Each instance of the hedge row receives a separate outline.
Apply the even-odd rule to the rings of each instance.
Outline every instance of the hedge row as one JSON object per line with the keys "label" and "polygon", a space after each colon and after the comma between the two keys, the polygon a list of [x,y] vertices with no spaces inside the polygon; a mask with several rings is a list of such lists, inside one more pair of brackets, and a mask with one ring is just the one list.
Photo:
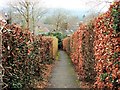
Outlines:
{"label": "hedge row", "polygon": [[[108,11],[102,15],[96,18],[94,22],[94,26],[95,26],[94,30],[95,34],[94,48],[95,56],[95,60],[96,62],[95,69],[97,73],[96,78],[95,87],[102,88],[113,88],[120,89],[120,1],[119,1],[117,2],[116,2],[112,5],[110,7],[109,11]],[[119,17],[118,15],[119,13]],[[117,18],[117,22],[116,20]]]}
{"label": "hedge row", "polygon": [[95,80],[94,76],[95,78],[94,66],[93,68],[94,64],[94,61],[93,46],[94,37],[93,30],[92,31],[90,25],[89,27],[86,25],[82,24],[79,28],[72,36],[68,37],[63,40],[63,49],[66,50],[68,54],[70,54],[71,59],[75,67],[75,68],[78,73],[79,79],[85,81],[89,81],[93,82]]}
{"label": "hedge row", "polygon": [[65,37],[67,38],[64,38],[62,42],[63,46],[63,50],[65,50],[69,55],[70,49],[70,37]]}
{"label": "hedge row", "polygon": [[8,88],[27,88],[34,87],[38,81],[40,81],[44,80],[43,75],[45,74],[44,72],[46,69],[45,65],[47,64],[51,64],[53,62],[53,58],[50,52],[53,42],[52,44],[53,40],[52,38],[46,38],[39,35],[40,36],[32,36],[32,35],[29,30],[23,30],[19,27],[15,25],[6,25],[2,31],[2,63],[5,70],[5,71],[4,75],[3,80],[8,86]]}
{"label": "hedge row", "polygon": [[46,34],[43,34],[43,36],[52,36],[53,38],[53,36],[57,38],[58,40],[58,49],[62,49],[62,38],[63,40],[66,36],[66,35],[59,32],[50,32]]}
{"label": "hedge row", "polygon": [[55,59],[58,51],[58,39],[56,37],[52,36],[44,36],[44,38],[48,39],[52,39],[52,44],[50,48],[50,54],[53,59]]}
{"label": "hedge row", "polygon": [[[71,36],[63,40],[63,46],[64,50],[66,50],[70,56],[74,64],[80,78],[82,80],[90,82],[93,81],[94,84],[92,85],[96,88],[105,88],[120,89],[120,20],[119,22],[120,18],[120,1],[116,1],[112,6],[111,4],[109,11],[101,15],[96,18],[90,23],[87,25],[82,24],[76,32]],[[70,45],[69,43],[70,41]]]}

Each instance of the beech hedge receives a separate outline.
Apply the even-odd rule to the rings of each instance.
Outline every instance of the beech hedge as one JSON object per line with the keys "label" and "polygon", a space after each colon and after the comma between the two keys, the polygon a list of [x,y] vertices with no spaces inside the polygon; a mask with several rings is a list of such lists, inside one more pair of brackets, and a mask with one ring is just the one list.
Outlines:
{"label": "beech hedge", "polygon": [[[94,81],[92,82],[94,88],[108,89],[112,89],[119,90],[120,88],[120,16],[120,0],[116,1],[111,5],[110,6],[109,10],[105,13],[100,15],[89,23],[90,24],[84,25],[83,23],[75,33],[69,37],[64,39],[63,42],[63,47],[70,55],[72,61],[78,73],[80,79],[89,82]],[[70,41],[70,45],[69,43]]]}
{"label": "beech hedge", "polygon": [[45,67],[46,64],[51,64],[54,60],[50,52],[52,46],[52,42],[53,40],[49,38],[50,39],[40,36],[42,35],[34,36],[33,36],[29,30],[25,30],[21,29],[22,28],[14,24],[12,25],[6,25],[2,30],[2,64],[5,70],[5,72],[3,78],[3,82],[7,84],[9,86],[6,88],[21,88],[21,89],[34,87],[37,81],[38,82],[44,80],[43,75],[44,75],[44,71],[48,68]]}
{"label": "beech hedge", "polygon": [[96,79],[94,78],[96,73],[94,71],[94,62],[95,64],[94,59],[93,46],[94,36],[92,28],[92,24],[88,26],[83,24],[79,27],[79,28],[72,36],[68,37],[63,40],[63,49],[66,50],[66,51],[70,56],[73,63],[78,74],[79,79],[82,80],[89,81],[89,82],[91,81],[92,82]]}
{"label": "beech hedge", "polygon": [[[120,15],[119,10],[120,12],[120,1],[115,1],[113,5],[111,5],[108,11],[95,19],[94,23],[95,29],[94,27],[95,37],[94,45],[95,59],[96,63],[95,67],[96,73],[97,71],[96,81],[94,85],[95,87],[100,88],[104,88],[117,89],[115,90],[120,89],[120,31],[119,33],[120,27],[120,22],[118,22],[120,19],[118,16],[118,13]],[[118,19],[117,21],[115,20]]]}

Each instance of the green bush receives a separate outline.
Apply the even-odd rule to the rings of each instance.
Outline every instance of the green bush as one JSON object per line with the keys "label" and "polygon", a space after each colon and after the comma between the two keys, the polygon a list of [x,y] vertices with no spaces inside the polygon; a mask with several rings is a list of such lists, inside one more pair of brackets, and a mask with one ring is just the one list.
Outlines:
{"label": "green bush", "polygon": [[61,49],[63,48],[62,44],[62,40],[67,36],[59,32],[55,32],[57,33],[53,33],[43,34],[46,36],[56,36],[54,37],[58,38],[58,48]]}

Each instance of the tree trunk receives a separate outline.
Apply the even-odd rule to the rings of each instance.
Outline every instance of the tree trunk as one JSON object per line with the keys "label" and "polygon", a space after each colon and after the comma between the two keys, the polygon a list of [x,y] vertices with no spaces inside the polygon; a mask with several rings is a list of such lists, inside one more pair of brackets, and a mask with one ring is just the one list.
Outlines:
{"label": "tree trunk", "polygon": [[27,18],[26,19],[27,28],[29,31],[29,22],[30,24],[29,20],[30,16],[29,15],[29,3],[30,2],[26,1],[26,12],[27,10],[26,15]]}
{"label": "tree trunk", "polygon": [[32,32],[33,30],[33,35],[35,35],[35,20],[34,9],[34,5],[32,8],[32,30],[33,28]]}

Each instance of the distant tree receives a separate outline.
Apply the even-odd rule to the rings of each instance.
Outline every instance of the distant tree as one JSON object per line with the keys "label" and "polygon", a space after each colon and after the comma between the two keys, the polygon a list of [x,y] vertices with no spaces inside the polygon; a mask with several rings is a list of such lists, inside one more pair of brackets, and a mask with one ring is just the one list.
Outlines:
{"label": "distant tree", "polygon": [[68,12],[62,9],[63,10],[60,9],[56,9],[58,10],[55,10],[53,14],[49,16],[45,19],[45,24],[51,25],[52,28],[53,26],[53,31],[56,32],[64,32],[66,30],[71,29],[76,26],[76,25],[79,21],[79,18],[75,16],[73,16],[69,13],[68,15]]}
{"label": "distant tree", "polygon": [[67,29],[70,30],[76,30],[78,27],[78,25],[80,21],[80,19],[76,16],[69,15],[67,21],[68,22]]}
{"label": "distant tree", "polygon": [[100,14],[104,12],[104,8],[109,8],[109,4],[113,2],[111,1],[115,1],[113,0],[88,0],[90,1],[86,1],[86,5],[89,6],[91,6],[91,8],[87,11],[85,15],[83,15],[83,22],[88,23],[93,19],[99,15]]}
{"label": "distant tree", "polygon": [[22,0],[18,1],[16,4],[10,3],[10,4],[12,7],[13,8],[16,10],[17,10],[18,13],[25,19],[26,23],[26,28],[29,29],[30,19],[30,5],[31,3],[27,0]]}
{"label": "distant tree", "polygon": [[25,25],[25,28],[30,29],[32,29],[34,35],[35,31],[35,28],[37,24],[36,24],[46,12],[46,9],[42,8],[41,5],[42,7],[41,0],[18,0],[15,2],[11,2],[9,3],[10,7],[12,7],[15,11],[14,12],[20,17],[18,19],[22,18],[20,19],[22,19],[21,24],[22,22],[25,23],[26,27]]}
{"label": "distant tree", "polygon": [[57,10],[56,12],[55,10],[53,17],[52,15],[53,19],[53,24],[55,25],[55,29],[56,31],[60,31],[62,29],[62,25],[65,23],[66,23],[67,16],[65,11]]}
{"label": "distant tree", "polygon": [[[90,6],[90,8],[86,13],[92,14],[90,13],[98,13],[99,14],[105,12],[103,11],[107,9],[105,8],[109,8],[110,4],[115,0],[88,0],[87,2],[86,0],[86,5],[89,6]],[[85,14],[85,16],[86,16],[86,15]]]}
{"label": "distant tree", "polygon": [[54,14],[52,14],[46,18],[44,22],[45,22],[45,24],[51,25],[53,30],[56,31],[61,31],[63,27],[62,28],[63,24],[68,23],[66,22],[67,20],[67,16],[66,11],[59,9],[56,10],[52,13]]}
{"label": "distant tree", "polygon": [[35,28],[37,24],[41,19],[47,12],[47,9],[41,7],[38,5],[41,5],[40,0],[39,2],[35,2],[34,0],[33,1],[31,4],[31,20],[33,32],[34,35],[35,31]]}
{"label": "distant tree", "polygon": [[88,23],[100,14],[93,12],[92,12],[88,14],[83,18],[83,22],[87,24]]}

